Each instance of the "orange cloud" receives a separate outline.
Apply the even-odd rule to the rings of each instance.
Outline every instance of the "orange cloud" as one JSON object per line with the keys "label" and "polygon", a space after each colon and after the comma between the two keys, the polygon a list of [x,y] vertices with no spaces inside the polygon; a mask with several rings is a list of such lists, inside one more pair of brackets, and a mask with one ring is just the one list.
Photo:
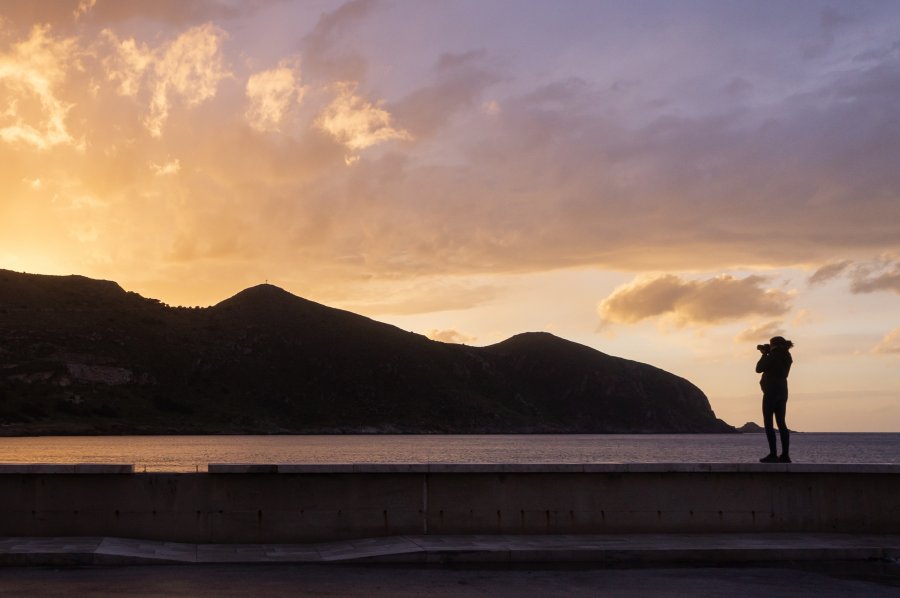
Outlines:
{"label": "orange cloud", "polygon": [[278,131],[282,120],[292,104],[301,104],[307,88],[300,85],[299,69],[295,60],[286,59],[280,62],[278,67],[250,75],[246,85],[246,95],[249,101],[249,106],[245,114],[247,120],[251,127],[261,132],[270,131]]}
{"label": "orange cloud", "polygon": [[475,281],[470,282],[439,278],[435,279],[422,278],[413,282],[399,280],[369,281],[364,285],[365,293],[370,299],[366,301],[349,301],[343,304],[344,308],[362,313],[384,315],[407,315],[454,310],[465,310],[489,303],[497,299],[501,292],[497,287]]}
{"label": "orange cloud", "polygon": [[227,34],[211,23],[189,29],[170,42],[153,49],[132,39],[120,40],[115,33],[105,29],[103,35],[113,46],[115,53],[104,60],[108,79],[119,83],[118,92],[123,95],[136,96],[143,84],[150,88],[149,112],[144,119],[144,124],[153,137],[161,136],[163,126],[168,117],[172,101],[177,98],[190,108],[215,96],[219,82],[232,74],[224,67],[220,46]]}
{"label": "orange cloud", "polygon": [[8,143],[24,143],[42,151],[61,144],[69,144],[83,149],[83,143],[77,143],[68,130],[65,120],[72,105],[59,98],[58,91],[65,79],[76,51],[75,39],[58,39],[50,35],[50,26],[34,26],[27,40],[13,44],[9,52],[0,55],[0,87],[5,93],[0,105],[0,139]]}
{"label": "orange cloud", "polygon": [[429,339],[445,343],[464,344],[469,344],[475,342],[478,338],[465,335],[456,330],[450,329],[446,329],[442,330],[432,329],[426,335]]}
{"label": "orange cloud", "polygon": [[900,328],[895,328],[887,333],[877,346],[874,347],[873,352],[883,354],[896,354],[900,353]]}
{"label": "orange cloud", "polygon": [[86,14],[92,9],[93,9],[97,2],[97,0],[80,0],[78,5],[73,12],[73,17],[77,20],[81,17]]}
{"label": "orange cloud", "polygon": [[350,150],[356,152],[377,144],[392,140],[408,140],[412,137],[407,131],[391,127],[391,114],[377,105],[371,103],[355,93],[358,86],[354,83],[342,82],[334,85],[337,95],[316,120],[316,125]]}
{"label": "orange cloud", "polygon": [[753,275],[740,279],[727,275],[699,281],[684,280],[674,275],[668,274],[659,276],[643,276],[614,290],[612,294],[600,302],[598,310],[603,323],[634,324],[650,317],[669,316],[679,325],[715,324],[752,315],[782,315],[791,309],[791,294],[779,290],[762,288],[765,277]]}
{"label": "orange cloud", "polygon": [[158,176],[164,176],[177,174],[181,168],[180,161],[177,159],[173,159],[159,164],[151,161],[149,164],[151,170]]}
{"label": "orange cloud", "polygon": [[143,81],[145,74],[151,66],[155,59],[154,53],[144,44],[139,44],[132,38],[120,41],[115,33],[108,29],[101,32],[101,37],[113,46],[113,52],[103,57],[102,61],[105,68],[108,80],[118,83],[118,94],[126,96],[135,97]]}
{"label": "orange cloud", "polygon": [[[455,55],[423,47],[415,60],[403,60],[404,39],[394,39],[384,55],[378,40],[392,7],[384,3],[352,2],[320,17],[317,8],[288,39],[256,39],[247,31],[296,8],[253,2],[254,18],[243,20],[244,4],[169,1],[146,4],[99,2],[75,24],[71,16],[80,2],[10,3],[0,48],[0,186],[0,249],[13,254],[28,246],[79,266],[95,264],[67,240],[71,226],[93,226],[98,246],[119,269],[102,275],[164,278],[178,301],[177,279],[198,279],[214,259],[223,272],[265,271],[344,301],[343,291],[374,280],[404,290],[410,281],[584,267],[620,271],[723,271],[741,266],[788,266],[895,249],[900,215],[896,136],[882,135],[897,118],[898,104],[879,91],[879,73],[893,73],[894,55],[878,55],[856,68],[810,83],[810,93],[787,97],[770,108],[728,105],[683,112],[645,85],[608,85],[586,72],[530,79],[518,65],[500,61],[496,46],[478,50],[459,46]],[[679,286],[660,284],[674,298],[646,316],[698,323],[718,316]],[[363,292],[351,299],[394,313],[436,308],[432,303]],[[859,276],[856,291],[897,290],[896,274],[887,266]],[[854,267],[830,263],[812,282],[839,275],[854,284]],[[609,305],[611,319],[637,318],[636,311]],[[53,29],[30,29],[35,19],[53,21]],[[72,222],[71,205],[82,205],[79,223]],[[372,158],[343,168],[369,150]],[[69,149],[80,146],[92,150],[75,157]],[[257,131],[287,131],[292,135],[258,135]],[[436,289],[434,300],[447,305],[446,296]],[[380,90],[379,100],[359,90]],[[104,202],[102,211],[84,197]]]}

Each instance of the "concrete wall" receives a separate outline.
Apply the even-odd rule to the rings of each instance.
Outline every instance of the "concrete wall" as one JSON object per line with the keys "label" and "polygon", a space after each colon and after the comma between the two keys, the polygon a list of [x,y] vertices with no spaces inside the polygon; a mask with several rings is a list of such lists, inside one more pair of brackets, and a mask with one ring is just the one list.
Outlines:
{"label": "concrete wall", "polygon": [[584,534],[638,532],[839,532],[900,533],[900,465],[630,464],[594,465],[209,465],[209,473],[132,473],[131,466],[43,466],[0,466],[0,536],[109,536],[203,543],[291,543],[410,534]]}

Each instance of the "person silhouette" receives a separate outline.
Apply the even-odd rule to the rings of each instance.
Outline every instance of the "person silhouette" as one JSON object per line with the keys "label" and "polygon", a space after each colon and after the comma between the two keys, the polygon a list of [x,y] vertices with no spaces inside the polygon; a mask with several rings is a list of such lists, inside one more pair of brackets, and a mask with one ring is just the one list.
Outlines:
{"label": "person silhouette", "polygon": [[[769,447],[769,454],[759,460],[764,463],[790,463],[789,449],[790,433],[785,420],[788,391],[787,379],[793,362],[790,351],[794,344],[780,336],[771,337],[769,344],[756,346],[762,355],[756,366],[756,372],[762,374],[760,382],[763,394],[762,406],[764,427]],[[782,452],[780,458],[777,453],[776,436],[773,424],[773,416],[777,424],[781,438]]]}

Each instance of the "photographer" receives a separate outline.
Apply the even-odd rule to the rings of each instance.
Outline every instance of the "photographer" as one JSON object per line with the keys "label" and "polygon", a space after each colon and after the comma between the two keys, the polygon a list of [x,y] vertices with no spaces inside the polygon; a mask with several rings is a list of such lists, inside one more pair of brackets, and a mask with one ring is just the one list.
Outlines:
{"label": "photographer", "polygon": [[[757,349],[763,354],[756,365],[756,372],[762,374],[760,382],[763,393],[763,402],[762,406],[764,427],[769,447],[769,454],[759,460],[764,463],[790,463],[789,450],[789,431],[785,421],[786,407],[788,396],[787,378],[792,364],[792,357],[790,353],[793,343],[780,336],[770,338],[770,344],[758,345]],[[776,436],[773,424],[773,416],[778,426],[782,445],[782,453],[780,457],[777,455]]]}

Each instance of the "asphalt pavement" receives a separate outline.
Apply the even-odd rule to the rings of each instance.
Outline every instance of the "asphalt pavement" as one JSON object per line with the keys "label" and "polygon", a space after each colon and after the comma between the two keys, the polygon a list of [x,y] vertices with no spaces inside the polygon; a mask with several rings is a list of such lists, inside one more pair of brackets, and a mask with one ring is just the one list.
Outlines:
{"label": "asphalt pavement", "polygon": [[900,566],[887,561],[860,563],[779,564],[775,566],[593,568],[589,567],[506,567],[375,565],[271,565],[187,565],[91,567],[0,567],[0,594],[4,597],[36,597],[125,596],[136,597],[325,596],[380,598],[473,596],[508,597],[648,597],[735,597],[795,598],[799,596],[873,598],[900,596]]}

